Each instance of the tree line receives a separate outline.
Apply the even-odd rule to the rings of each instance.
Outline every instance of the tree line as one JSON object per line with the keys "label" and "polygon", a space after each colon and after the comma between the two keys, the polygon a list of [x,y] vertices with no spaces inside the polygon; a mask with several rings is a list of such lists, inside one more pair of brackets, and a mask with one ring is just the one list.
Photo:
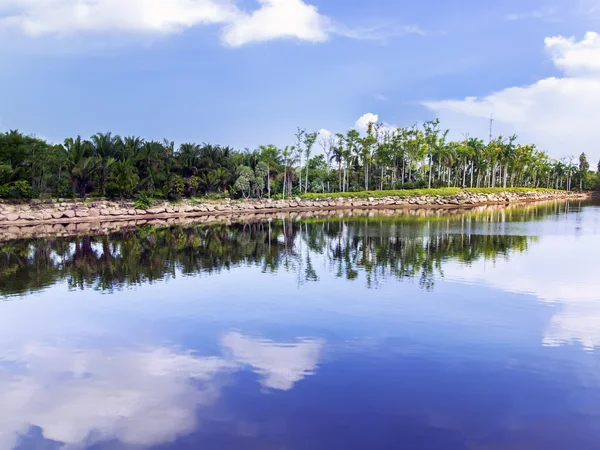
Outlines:
{"label": "tree line", "polygon": [[26,135],[16,130],[0,133],[0,198],[31,198],[40,196],[132,198],[138,196],[176,200],[181,198],[203,195],[242,197],[269,197],[284,198],[307,193],[445,187],[540,187],[570,190],[597,188],[600,184],[600,161],[596,171],[592,170],[584,152],[578,159],[572,156],[556,160],[534,146],[519,144],[516,136],[494,138],[487,143],[480,139],[467,136],[457,142],[447,139],[448,133],[437,119],[407,128],[393,128],[380,123],[371,123],[363,135],[354,129],[341,133],[319,133],[298,129],[292,145],[281,147],[266,144],[255,149],[236,150],[230,147],[208,144],[184,143],[178,146],[172,141],[145,140],[136,136],[120,137],[109,132],[96,134],[85,140],[80,136],[65,139],[62,144],[53,144],[34,136]]}

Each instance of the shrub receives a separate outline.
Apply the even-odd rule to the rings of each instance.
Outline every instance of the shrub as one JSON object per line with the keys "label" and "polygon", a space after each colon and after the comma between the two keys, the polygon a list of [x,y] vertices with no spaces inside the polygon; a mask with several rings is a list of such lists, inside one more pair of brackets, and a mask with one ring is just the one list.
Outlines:
{"label": "shrub", "polygon": [[0,186],[0,198],[13,199],[30,199],[34,197],[34,193],[30,183],[24,180],[20,180],[15,182]]}
{"label": "shrub", "polygon": [[134,208],[137,209],[145,210],[151,207],[152,203],[152,198],[150,198],[147,194],[143,193],[139,193],[135,196],[134,203]]}

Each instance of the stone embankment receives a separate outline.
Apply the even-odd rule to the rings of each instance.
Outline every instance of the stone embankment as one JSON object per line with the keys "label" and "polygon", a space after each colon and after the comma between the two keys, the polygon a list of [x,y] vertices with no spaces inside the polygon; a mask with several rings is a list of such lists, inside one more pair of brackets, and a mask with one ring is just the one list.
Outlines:
{"label": "stone embankment", "polygon": [[114,219],[110,217],[101,220],[81,222],[33,223],[18,225],[5,223],[0,225],[0,243],[17,239],[24,239],[52,237],[96,236],[133,230],[140,226],[148,226],[155,227],[224,225],[229,226],[237,223],[250,224],[274,220],[285,220],[294,221],[310,219],[372,217],[406,217],[417,218],[461,216],[466,213],[473,214],[487,214],[490,218],[497,214],[502,214],[514,208],[535,208],[545,206],[553,207],[562,202],[555,200],[547,200],[534,203],[524,203],[468,205],[464,207],[442,208],[434,208],[426,206],[419,206],[407,208],[362,208],[312,209],[289,211],[250,212],[231,214],[220,214],[212,213],[193,216],[188,215],[160,218],[150,215],[142,217],[132,216],[122,219]]}
{"label": "stone embankment", "polygon": [[338,209],[389,209],[423,207],[432,208],[452,208],[486,204],[504,204],[508,203],[566,199],[579,199],[588,198],[587,194],[536,191],[519,193],[505,192],[494,194],[478,194],[464,191],[454,196],[429,196],[366,198],[328,198],[313,200],[296,198],[291,200],[275,200],[265,199],[205,201],[201,202],[186,200],[176,204],[164,202],[156,204],[147,209],[135,209],[133,202],[95,201],[33,201],[27,204],[0,203],[0,226],[87,222],[178,217],[193,217],[207,215],[244,215],[250,213],[273,212],[306,211],[314,210],[323,211]]}

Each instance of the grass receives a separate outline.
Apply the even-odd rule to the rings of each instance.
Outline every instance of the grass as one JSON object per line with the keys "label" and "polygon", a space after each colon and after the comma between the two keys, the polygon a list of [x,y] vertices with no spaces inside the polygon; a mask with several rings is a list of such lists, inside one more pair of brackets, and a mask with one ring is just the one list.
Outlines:
{"label": "grass", "polygon": [[[319,194],[312,193],[304,194],[300,197],[305,199],[348,198],[359,198],[363,199],[371,197],[375,198],[390,197],[396,197],[433,196],[443,196],[441,197],[455,196],[463,192],[462,188],[448,187],[446,188],[391,190],[361,191],[357,192],[343,192]],[[516,193],[533,192],[554,192],[554,189],[538,188],[467,188],[464,191],[480,194],[496,194],[506,192]]]}

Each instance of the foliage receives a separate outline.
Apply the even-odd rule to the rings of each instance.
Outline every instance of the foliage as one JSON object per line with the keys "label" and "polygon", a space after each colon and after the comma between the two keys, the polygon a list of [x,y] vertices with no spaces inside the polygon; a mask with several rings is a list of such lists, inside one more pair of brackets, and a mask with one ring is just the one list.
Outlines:
{"label": "foliage", "polygon": [[180,200],[184,194],[185,188],[185,183],[183,179],[180,175],[176,174],[170,174],[169,178],[167,182],[163,188],[163,193],[164,197],[170,200]]}
{"label": "foliage", "polygon": [[134,199],[134,208],[136,209],[145,210],[151,207],[153,202],[151,197],[144,193],[137,193]]}
{"label": "foliage", "polygon": [[[267,197],[286,198],[295,195],[350,193],[363,192],[362,196],[374,196],[373,192],[422,188],[514,188],[594,189],[600,187],[600,173],[592,170],[585,154],[554,160],[531,144],[519,144],[516,136],[494,138],[486,144],[480,139],[468,137],[460,141],[447,141],[448,133],[437,119],[407,128],[393,128],[383,124],[370,123],[364,135],[353,129],[326,137],[298,128],[295,145],[282,147],[271,145],[261,146],[254,150],[237,151],[229,147],[210,144],[183,143],[178,148],[171,140],[148,141],[136,136],[121,137],[108,132],[95,134],[86,140],[80,136],[67,138],[60,146],[11,130],[0,134],[0,196],[26,198],[40,195],[66,197],[96,195],[120,198],[134,198],[140,193],[150,197],[175,199],[220,194],[242,197]],[[325,154],[313,154],[316,141]]]}
{"label": "foliage", "polygon": [[12,183],[9,183],[3,186],[0,186],[0,198],[9,199],[29,199],[33,197],[33,193],[31,185],[27,181],[23,180],[19,180]]}

